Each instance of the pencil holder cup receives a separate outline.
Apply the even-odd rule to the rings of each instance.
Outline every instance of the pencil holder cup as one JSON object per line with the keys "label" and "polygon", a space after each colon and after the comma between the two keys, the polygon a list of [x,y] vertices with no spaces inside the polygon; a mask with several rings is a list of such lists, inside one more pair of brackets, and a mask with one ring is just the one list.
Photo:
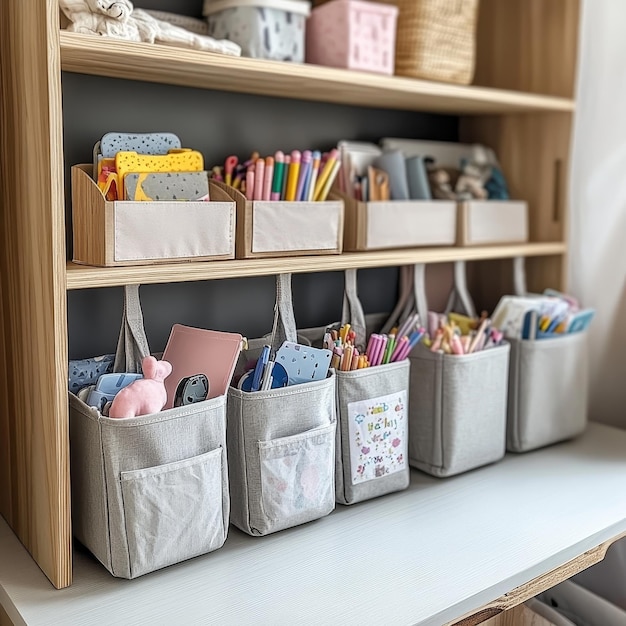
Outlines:
{"label": "pencil holder cup", "polygon": [[[134,418],[110,419],[71,393],[69,398],[70,446],[73,533],[114,576],[130,579],[220,548],[226,540],[229,521],[228,477],[226,451],[226,396]],[[138,310],[137,291],[126,287],[125,323],[133,329],[130,340],[133,352],[142,350],[141,345],[146,346],[142,323],[139,327],[131,313]],[[128,365],[133,358],[124,341],[120,341],[116,361],[123,364],[122,370],[133,371]],[[136,340],[143,334],[142,344]]]}
{"label": "pencil holder cup", "polygon": [[304,63],[305,49],[305,23],[310,11],[310,3],[303,0],[205,0],[203,12],[209,24],[208,34],[217,39],[228,39],[238,44],[242,49],[242,56],[257,58]]}
{"label": "pencil holder cup", "polygon": [[[252,536],[262,536],[317,519],[329,514],[335,507],[334,465],[336,420],[335,405],[335,377],[332,370],[325,379],[262,391],[248,392],[232,387],[228,391],[227,416],[227,436],[229,455],[229,473],[231,489],[231,521],[239,528]],[[277,277],[277,298],[273,336],[269,342],[275,350],[284,340],[295,341],[296,335],[291,296],[290,274]]]}
{"label": "pencil holder cup", "polygon": [[527,242],[529,237],[528,216],[528,204],[523,201],[474,200],[460,202],[458,208],[458,246],[465,246],[516,243]]}
{"label": "pencil holder cup", "polygon": [[508,367],[510,346],[506,344],[476,353],[464,355],[450,355],[433,353],[420,343],[409,356],[411,364],[409,402],[409,461],[412,466],[434,476],[445,477],[461,473],[500,460],[505,454]]}
{"label": "pencil holder cup", "polygon": [[314,9],[307,23],[306,59],[308,63],[392,75],[394,70],[396,21],[398,13],[397,7],[391,5],[357,0],[333,0]]}
{"label": "pencil holder cup", "polygon": [[511,339],[511,363],[509,375],[509,388],[507,434],[507,449],[513,452],[524,452],[577,436],[585,430],[587,422],[587,332],[579,332],[551,339],[523,340]]}
{"label": "pencil holder cup", "polygon": [[271,201],[249,201],[240,191],[217,181],[216,186],[227,193],[235,201],[237,214],[236,243],[236,256],[241,259],[250,258],[337,254],[342,253],[343,243],[344,207],[343,200],[336,200],[309,202]]}
{"label": "pencil holder cup", "polygon": [[457,232],[457,205],[454,201],[431,200],[385,201],[361,202],[349,197],[341,192],[333,191],[331,197],[343,200],[345,209],[344,251],[360,251],[428,246],[455,245]]}

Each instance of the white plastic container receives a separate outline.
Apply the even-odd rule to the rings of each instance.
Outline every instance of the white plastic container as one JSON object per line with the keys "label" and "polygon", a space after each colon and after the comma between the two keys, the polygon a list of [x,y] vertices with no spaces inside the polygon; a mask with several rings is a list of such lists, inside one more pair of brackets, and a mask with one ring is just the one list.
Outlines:
{"label": "white plastic container", "polygon": [[305,57],[305,23],[311,8],[310,2],[303,0],[205,0],[203,11],[209,26],[209,35],[217,39],[229,39],[242,47],[242,56],[302,63]]}

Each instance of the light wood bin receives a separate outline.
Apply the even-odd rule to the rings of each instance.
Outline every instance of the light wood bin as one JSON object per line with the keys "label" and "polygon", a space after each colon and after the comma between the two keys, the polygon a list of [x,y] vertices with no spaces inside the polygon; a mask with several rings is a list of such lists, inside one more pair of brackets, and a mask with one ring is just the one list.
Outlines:
{"label": "light wood bin", "polygon": [[149,202],[107,201],[91,176],[92,164],[72,166],[73,259],[76,263],[98,266],[113,266],[146,265],[175,262],[231,259],[235,258],[235,205],[231,198],[220,189],[210,184],[211,202]]}
{"label": "light wood bin", "polygon": [[332,197],[343,198],[345,206],[345,226],[344,249],[348,251],[364,251],[369,250],[454,245],[456,240],[457,203],[453,201],[428,200],[361,202],[335,192]]}
{"label": "light wood bin", "polygon": [[236,254],[238,259],[256,258],[340,254],[343,248],[344,216],[344,202],[337,199],[321,202],[253,201],[248,201],[241,192],[223,183],[214,183],[235,200],[237,209]]}
{"label": "light wood bin", "polygon": [[458,214],[458,246],[465,246],[516,243],[528,242],[528,204],[524,201],[508,201],[486,200],[484,201],[469,201],[459,203]]}

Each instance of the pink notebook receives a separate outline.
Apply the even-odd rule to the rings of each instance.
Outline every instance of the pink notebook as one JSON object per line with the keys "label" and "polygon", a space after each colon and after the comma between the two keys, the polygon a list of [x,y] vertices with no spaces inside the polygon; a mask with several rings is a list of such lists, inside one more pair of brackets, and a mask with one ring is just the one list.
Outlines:
{"label": "pink notebook", "polygon": [[167,395],[166,409],[173,407],[175,392],[181,380],[189,376],[202,373],[206,376],[209,382],[209,388],[207,399],[214,398],[225,394],[231,381],[238,358],[243,345],[243,337],[239,334],[208,330],[175,324],[172,328],[162,359],[172,363],[172,373],[165,380]]}

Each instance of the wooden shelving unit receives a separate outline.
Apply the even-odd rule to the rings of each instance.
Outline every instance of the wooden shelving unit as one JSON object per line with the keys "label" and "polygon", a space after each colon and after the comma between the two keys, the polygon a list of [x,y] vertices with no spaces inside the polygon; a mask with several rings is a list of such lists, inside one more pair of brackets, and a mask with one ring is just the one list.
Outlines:
{"label": "wooden shelving unit", "polygon": [[[98,288],[134,283],[166,283],[266,275],[281,272],[313,272],[462,260],[475,261],[474,285],[486,298],[504,292],[510,282],[510,257],[526,256],[529,289],[539,290],[549,286],[565,289],[568,211],[567,178],[570,151],[579,4],[577,0],[481,0],[476,85],[462,86],[367,74],[308,65],[294,65],[216,55],[171,47],[131,43],[60,32],[58,0],[4,0],[0,5],[0,101],[2,114],[0,149],[3,177],[13,184],[0,186],[0,200],[3,204],[0,261],[0,512],[52,583],[60,589],[72,583],[71,519],[69,493],[67,379],[67,290]],[[323,256],[106,268],[86,267],[67,262],[64,206],[63,119],[61,101],[61,71],[283,98],[349,105],[459,115],[460,141],[486,143],[497,153],[514,197],[529,201],[529,244],[486,247],[413,249]],[[614,511],[590,520],[577,536],[546,546],[542,559],[523,567],[524,549],[514,536],[508,576],[471,591],[472,604],[439,593],[437,587],[448,584],[445,573],[430,580],[430,598],[444,598],[430,615],[452,621],[466,614],[475,615],[467,624],[475,624],[492,615],[489,611],[510,606],[497,598],[517,601],[571,575],[590,563],[589,550],[599,559],[610,541],[625,530],[622,523],[610,525]],[[590,460],[587,448],[574,445],[568,467],[570,476],[579,462],[584,466],[590,495],[595,481],[610,473],[600,457]],[[445,492],[452,520],[458,517],[456,485],[471,483],[480,473],[448,482],[425,480],[427,490]],[[78,583],[68,597],[100,585],[83,556],[77,556]],[[298,550],[298,541],[283,543],[289,533],[254,544],[261,560],[263,550]],[[248,560],[248,546],[235,541],[205,561],[215,564],[241,550],[242,564]],[[136,581],[143,590],[160,577],[172,581],[176,572],[195,572],[191,563]],[[217,569],[211,581],[198,578],[193,583],[203,595],[208,585],[216,585],[207,597],[217,592],[223,571],[232,570],[232,564]],[[533,467],[530,458],[509,462],[510,483],[524,478],[523,468]],[[417,507],[412,498],[423,497],[413,489],[390,499],[402,507]],[[555,510],[545,517],[546,523],[568,525],[570,520]],[[418,575],[406,596],[419,598],[424,582]],[[333,517],[335,528],[353,515],[355,508]],[[121,592],[117,581],[107,579],[99,590]],[[496,484],[503,485],[497,466],[488,469]],[[369,508],[390,516],[380,501]],[[436,554],[424,572],[437,570]],[[526,591],[507,596],[520,583]],[[422,506],[438,506],[424,495]],[[312,533],[314,526],[292,532]],[[547,454],[549,468],[557,458]],[[484,493],[479,477],[477,494]],[[333,544],[326,563],[338,547]]]}

